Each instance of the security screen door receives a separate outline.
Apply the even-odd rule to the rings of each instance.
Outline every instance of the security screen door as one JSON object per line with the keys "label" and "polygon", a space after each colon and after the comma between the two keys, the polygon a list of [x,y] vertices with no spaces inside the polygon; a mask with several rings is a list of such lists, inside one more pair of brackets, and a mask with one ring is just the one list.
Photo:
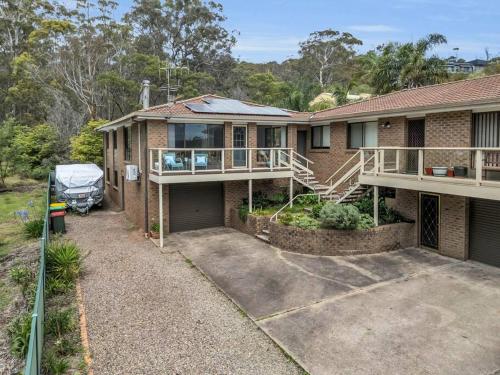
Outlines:
{"label": "security screen door", "polygon": [[420,194],[420,242],[423,246],[435,249],[439,249],[439,224],[439,196],[430,194]]}
{"label": "security screen door", "polygon": [[238,149],[236,148],[240,148],[243,150],[233,150],[233,167],[247,167],[247,153],[246,149],[247,145],[247,126],[233,126],[233,148]]}

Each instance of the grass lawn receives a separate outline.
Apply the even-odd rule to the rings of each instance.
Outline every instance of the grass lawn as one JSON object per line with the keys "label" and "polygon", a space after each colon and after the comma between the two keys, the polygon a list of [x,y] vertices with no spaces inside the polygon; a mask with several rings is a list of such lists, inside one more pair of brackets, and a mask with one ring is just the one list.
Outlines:
{"label": "grass lawn", "polygon": [[17,192],[18,191],[0,193],[0,259],[7,254],[16,246],[21,245],[26,242],[22,232],[22,226],[19,219],[14,216],[15,211],[28,208],[28,202],[32,201],[34,206],[31,211],[43,212],[43,208],[45,196],[45,192],[43,188],[38,186],[33,186],[33,190],[29,191]]}

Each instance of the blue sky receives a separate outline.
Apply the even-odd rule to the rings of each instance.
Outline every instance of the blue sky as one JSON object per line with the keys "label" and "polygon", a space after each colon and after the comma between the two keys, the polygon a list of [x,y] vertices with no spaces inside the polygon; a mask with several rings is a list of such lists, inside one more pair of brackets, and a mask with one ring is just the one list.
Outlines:
{"label": "blue sky", "polygon": [[[298,43],[306,38],[310,32],[331,28],[352,33],[364,42],[361,51],[369,50],[386,41],[414,41],[429,33],[436,32],[444,34],[448,39],[448,44],[435,51],[441,56],[446,57],[452,54],[454,46],[459,48],[459,57],[470,59],[485,57],[484,48],[488,47],[492,56],[500,56],[500,0],[324,0],[218,0],[224,7],[224,13],[227,17],[226,29],[239,31],[238,42],[233,51],[235,57],[252,62],[281,61],[289,57],[297,56]],[[126,11],[132,2],[121,0],[117,16]]]}

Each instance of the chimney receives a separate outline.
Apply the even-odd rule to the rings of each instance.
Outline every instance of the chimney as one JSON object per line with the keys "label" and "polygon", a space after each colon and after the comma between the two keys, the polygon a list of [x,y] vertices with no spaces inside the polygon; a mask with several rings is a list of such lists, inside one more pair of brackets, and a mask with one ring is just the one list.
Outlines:
{"label": "chimney", "polygon": [[142,105],[144,110],[145,109],[149,108],[150,90],[150,81],[148,80],[143,80],[142,85],[141,99]]}

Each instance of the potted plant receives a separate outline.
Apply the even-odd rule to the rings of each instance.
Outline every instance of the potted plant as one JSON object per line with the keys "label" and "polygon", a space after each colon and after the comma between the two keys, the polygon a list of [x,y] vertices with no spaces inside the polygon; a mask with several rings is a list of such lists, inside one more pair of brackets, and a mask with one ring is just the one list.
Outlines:
{"label": "potted plant", "polygon": [[159,239],[160,237],[160,227],[159,223],[154,223],[156,222],[152,223],[150,233],[150,237],[154,239]]}

